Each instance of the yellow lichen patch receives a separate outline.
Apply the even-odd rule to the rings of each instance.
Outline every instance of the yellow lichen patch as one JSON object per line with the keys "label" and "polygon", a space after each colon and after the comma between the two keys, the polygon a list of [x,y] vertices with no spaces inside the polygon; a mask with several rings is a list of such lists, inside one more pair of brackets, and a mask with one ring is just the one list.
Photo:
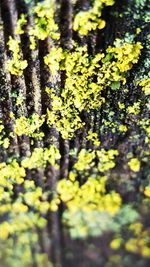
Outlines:
{"label": "yellow lichen patch", "polygon": [[120,238],[116,238],[112,240],[110,244],[110,247],[114,250],[115,250],[119,249],[123,240]]}
{"label": "yellow lichen patch", "polygon": [[121,132],[126,132],[127,131],[127,127],[125,125],[121,125],[120,124],[119,129]]}
{"label": "yellow lichen patch", "polygon": [[[74,212],[78,209],[81,209],[87,212],[95,209],[100,211],[101,212],[106,211],[112,213],[110,214],[115,214],[118,210],[121,204],[121,199],[118,193],[114,192],[113,191],[108,194],[106,192],[105,185],[106,181],[106,177],[104,177],[96,179],[89,177],[86,183],[85,183],[81,186],[79,186],[79,182],[76,181],[74,182],[64,179],[58,182],[57,189],[57,191],[59,195],[61,200],[65,202],[69,210]],[[81,205],[82,202],[82,207]]]}
{"label": "yellow lichen patch", "polygon": [[[112,75],[113,81],[118,81],[122,80],[124,84],[126,81],[126,80],[124,76],[125,72],[129,71],[132,68],[133,64],[136,64],[141,53],[141,50],[143,47],[140,42],[134,43],[136,44],[127,43],[123,43],[122,40],[118,39],[117,38],[114,44],[114,47],[108,47],[107,51],[108,55],[107,57],[111,57],[118,61],[116,62],[114,61],[110,64],[108,64],[108,68],[107,72],[109,72],[111,67],[111,71],[112,73],[110,76]],[[106,59],[105,60],[107,63]]]}
{"label": "yellow lichen patch", "polygon": [[129,114],[131,114],[138,115],[140,111],[140,103],[141,105],[140,101],[135,103],[134,102],[133,106],[128,106],[127,110]]}
{"label": "yellow lichen patch", "polygon": [[109,171],[107,170],[111,169],[115,167],[115,161],[114,163],[115,156],[119,155],[118,151],[116,150],[111,149],[107,151],[103,149],[100,150],[96,152],[99,160],[98,167],[99,171],[102,172]]}
{"label": "yellow lichen patch", "polygon": [[[120,195],[114,191],[106,192],[106,185],[107,177],[98,177],[96,178],[88,177],[87,181],[82,185],[80,186],[78,181],[72,181],[64,179],[60,180],[57,185],[57,195],[58,193],[57,199],[59,199],[66,204],[67,209],[64,215],[64,222],[72,229],[77,230],[79,236],[86,237],[88,234],[88,227],[86,224],[86,220],[92,220],[94,212],[98,212],[98,214],[108,213],[111,217],[115,216],[118,212],[121,206],[122,201]],[[79,224],[74,224],[74,218],[75,220],[78,213],[85,217],[85,222],[81,222],[79,219]]]}
{"label": "yellow lichen patch", "polygon": [[10,224],[8,222],[4,222],[0,224],[0,239],[5,240],[8,238],[10,231]]}
{"label": "yellow lichen patch", "polygon": [[88,132],[87,139],[92,141],[95,146],[99,146],[100,144],[99,137],[98,139],[98,134],[94,132],[93,133],[90,129]]}
{"label": "yellow lichen patch", "polygon": [[79,171],[81,171],[91,168],[94,164],[93,160],[95,159],[95,151],[88,151],[84,149],[83,149],[79,152],[78,157],[78,159],[74,166],[75,169]]}
{"label": "yellow lichen patch", "polygon": [[25,14],[21,14],[21,15],[18,21],[17,22],[17,26],[15,32],[15,33],[20,35],[23,34],[24,34],[24,28],[23,30],[24,27],[27,23],[27,16]]}
{"label": "yellow lichen patch", "polygon": [[134,233],[134,235],[139,236],[139,235],[142,231],[143,225],[139,222],[135,223],[134,223],[129,226],[129,229],[133,231]]}
{"label": "yellow lichen patch", "polygon": [[28,207],[24,204],[20,202],[15,202],[12,206],[14,212],[17,213],[24,213],[28,211]]}
{"label": "yellow lichen patch", "polygon": [[140,34],[142,30],[140,29],[142,28],[137,27],[139,28],[136,28],[136,33],[138,36],[139,32]]}
{"label": "yellow lichen patch", "polygon": [[48,65],[49,68],[52,75],[56,75],[60,68],[59,64],[64,58],[63,51],[61,47],[58,48],[54,47],[53,47],[48,55],[44,57],[44,61],[46,65]]}
{"label": "yellow lichen patch", "polygon": [[12,59],[8,60],[7,64],[8,70],[9,70],[11,74],[21,76],[23,73],[24,69],[26,69],[27,65],[28,65],[27,60],[23,60],[21,55],[20,46],[20,41],[16,39],[14,39],[11,37],[9,37],[8,45],[9,49],[12,53]]}
{"label": "yellow lichen patch", "polygon": [[53,166],[53,167],[58,168],[56,161],[60,159],[61,156],[58,149],[53,145],[49,146],[51,147],[45,148],[35,148],[31,156],[22,160],[21,165],[25,168],[33,169],[36,168],[41,168],[46,167],[46,164],[49,163]]}
{"label": "yellow lichen patch", "polygon": [[120,102],[118,102],[118,105],[120,109],[125,109],[125,104]]}
{"label": "yellow lichen patch", "polygon": [[149,95],[150,93],[150,78],[146,78],[148,79],[143,80],[138,83],[142,88],[142,91],[146,94],[144,95]]}
{"label": "yellow lichen patch", "polygon": [[8,189],[12,190],[14,184],[22,184],[24,182],[24,178],[26,174],[25,169],[18,164],[16,160],[13,160],[10,164],[2,163],[0,165],[0,175],[1,179],[0,180],[0,185],[3,187],[8,187]]}
{"label": "yellow lichen patch", "polygon": [[145,196],[150,198],[150,187],[145,187],[144,194]]}
{"label": "yellow lichen patch", "polygon": [[104,97],[102,97],[102,91],[106,89],[109,86],[116,88],[116,82],[120,87],[120,82],[126,83],[126,72],[132,68],[133,64],[137,63],[142,47],[141,43],[138,42],[134,44],[124,43],[121,40],[117,39],[113,47],[108,47],[105,54],[101,52],[97,54],[93,57],[89,57],[87,46],[77,46],[75,43],[71,52],[66,51],[62,51],[62,48],[58,49],[58,55],[55,48],[45,57],[46,63],[49,67],[52,74],[56,74],[57,70],[65,71],[66,79],[64,87],[59,96],[56,93],[54,88],[46,88],[46,91],[50,96],[52,100],[51,109],[47,109],[47,121],[50,127],[54,124],[64,139],[68,139],[72,138],[76,130],[81,128],[84,124],[80,117],[80,113],[85,109],[89,114],[90,110],[99,108],[105,101]]}
{"label": "yellow lichen patch", "polygon": [[[138,233],[138,236],[135,232],[134,235],[131,239],[130,237],[125,244],[125,249],[130,252],[135,253],[137,253],[145,257],[150,257],[150,248],[148,240],[149,240],[148,237],[150,233],[149,229],[147,230],[143,230],[142,227],[141,227]],[[135,231],[133,228],[133,232]]]}
{"label": "yellow lichen patch", "polygon": [[33,114],[31,117],[27,118],[23,116],[19,117],[21,118],[16,119],[14,129],[15,132],[18,136],[25,135],[32,137],[42,137],[43,135],[42,131],[41,133],[36,132],[40,129],[45,120],[45,116],[40,117],[38,114]]}
{"label": "yellow lichen patch", "polygon": [[140,161],[136,158],[132,158],[128,163],[129,166],[132,171],[136,172],[140,171]]}
{"label": "yellow lichen patch", "polygon": [[73,29],[74,31],[78,31],[80,35],[87,35],[90,31],[98,29],[102,29],[105,27],[106,23],[101,17],[102,11],[105,6],[110,6],[114,4],[114,0],[107,1],[101,0],[95,0],[92,8],[87,11],[80,11],[75,17],[73,25]]}
{"label": "yellow lichen patch", "polygon": [[40,40],[44,40],[49,36],[53,39],[54,39],[58,40],[60,37],[60,35],[58,31],[58,26],[55,22],[54,18],[55,12],[55,1],[53,0],[46,0],[41,3],[38,3],[33,9],[33,13],[35,17],[34,22],[34,26],[29,29],[30,40],[31,42],[30,48],[33,49],[35,48],[35,38],[37,38]]}

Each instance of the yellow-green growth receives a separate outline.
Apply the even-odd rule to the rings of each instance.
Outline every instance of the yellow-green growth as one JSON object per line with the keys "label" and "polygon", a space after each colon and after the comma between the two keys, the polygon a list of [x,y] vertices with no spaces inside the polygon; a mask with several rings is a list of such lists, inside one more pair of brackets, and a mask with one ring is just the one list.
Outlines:
{"label": "yellow-green growth", "polygon": [[27,65],[28,65],[27,60],[23,60],[22,57],[20,49],[20,41],[16,39],[14,39],[11,37],[9,37],[8,45],[9,49],[12,53],[12,59],[8,60],[7,64],[8,70],[9,70],[11,74],[15,75],[20,76],[23,74],[24,69],[26,69]]}
{"label": "yellow-green growth", "polygon": [[83,171],[84,170],[90,169],[94,164],[93,160],[95,159],[95,151],[87,151],[86,149],[82,149],[79,153],[78,155],[78,159],[74,166],[75,169],[79,171]]}
{"label": "yellow-green growth", "polygon": [[92,141],[95,146],[99,146],[100,144],[99,137],[98,139],[98,134],[94,132],[93,133],[90,129],[88,132],[87,139]]}
{"label": "yellow-green growth", "polygon": [[10,141],[8,137],[5,137],[4,126],[2,121],[0,119],[0,146],[1,146],[6,149],[9,147],[10,143]]}
{"label": "yellow-green growth", "polygon": [[101,172],[105,172],[115,167],[115,157],[119,155],[118,151],[116,150],[111,149],[107,151],[103,149],[102,149],[98,151],[97,150],[97,155],[99,160],[98,167],[99,171]]}
{"label": "yellow-green growth", "polygon": [[135,224],[131,224],[129,228],[131,235],[131,237],[129,237],[125,244],[125,249],[131,253],[139,254],[143,256],[144,257],[150,257],[150,248],[148,240],[148,238],[147,238],[150,234],[149,228],[146,230],[143,229],[143,225],[140,223],[133,223]]}
{"label": "yellow-green growth", "polygon": [[44,61],[46,65],[48,65],[49,68],[52,75],[56,75],[59,70],[60,66],[59,65],[61,64],[59,64],[64,58],[63,51],[61,47],[58,48],[54,47],[53,47],[48,55],[44,57]]}
{"label": "yellow-green growth", "polygon": [[15,32],[15,33],[20,35],[23,34],[24,34],[25,30],[24,32],[24,27],[27,23],[27,16],[25,14],[21,14],[21,15],[18,21],[17,22],[17,26]]}
{"label": "yellow-green growth", "polygon": [[16,160],[14,160],[9,164],[4,163],[4,162],[0,164],[0,175],[1,179],[0,180],[0,184],[2,187],[6,187],[11,190],[12,190],[13,186],[13,184],[22,184],[24,180],[24,178],[26,174],[25,169],[18,164]]}
{"label": "yellow-green growth", "polygon": [[136,158],[132,158],[128,163],[129,166],[132,171],[136,172],[140,171],[140,161]]}
{"label": "yellow-green growth", "polygon": [[[104,66],[104,71],[108,77],[108,79],[116,82],[117,81],[122,81],[125,85],[126,81],[126,77],[125,76],[126,72],[130,70],[133,66],[134,63],[135,65],[138,61],[139,57],[141,53],[141,49],[143,49],[143,47],[140,42],[134,43],[130,43],[124,42],[123,43],[121,39],[116,39],[116,40],[113,47],[108,47],[106,51],[107,51],[107,55],[103,61],[105,63]],[[107,73],[106,71],[107,69]]]}
{"label": "yellow-green growth", "polygon": [[126,132],[127,130],[127,126],[125,125],[121,125],[120,124],[119,129],[121,132]]}
{"label": "yellow-green growth", "polygon": [[38,132],[40,128],[44,122],[45,120],[45,116],[40,117],[38,114],[34,114],[28,118],[21,116],[20,118],[16,119],[14,129],[15,132],[18,136],[25,135],[32,137],[43,137],[44,133],[42,132],[38,133]]}
{"label": "yellow-green growth", "polygon": [[128,106],[127,110],[129,114],[131,114],[138,115],[140,111],[140,103],[141,105],[140,101],[138,102],[136,102],[132,105],[134,106]]}
{"label": "yellow-green growth", "polygon": [[150,78],[146,78],[148,79],[145,79],[141,81],[138,83],[142,88],[142,90],[145,94],[146,95],[150,95]]}
{"label": "yellow-green growth", "polygon": [[55,1],[53,0],[46,0],[41,3],[38,3],[33,9],[33,13],[35,17],[34,22],[35,23],[33,27],[30,27],[29,32],[31,44],[30,48],[33,49],[35,48],[35,38],[37,38],[40,40],[44,40],[49,36],[53,39],[54,39],[58,40],[60,37],[60,35],[58,31],[58,26],[55,22],[54,18],[55,12]]}
{"label": "yellow-green growth", "polygon": [[92,8],[91,8],[87,11],[80,11],[75,17],[73,25],[73,29],[74,31],[78,31],[80,35],[87,35],[90,31],[98,29],[102,29],[105,27],[106,23],[101,17],[103,8],[106,6],[111,6],[113,5],[115,1],[113,0],[95,0]]}
{"label": "yellow-green growth", "polygon": [[[107,179],[104,175],[104,177],[95,177],[97,178],[88,177],[87,181],[82,185],[80,186],[78,180],[74,181],[63,179],[58,182],[57,187],[57,192],[58,196],[55,199],[54,207],[52,204],[51,209],[53,206],[56,211],[56,206],[58,206],[56,199],[61,201],[66,204],[67,209],[64,213],[64,222],[70,229],[71,233],[76,232],[78,237],[84,237],[88,236],[90,230],[88,224],[93,221],[93,217],[96,211],[99,215],[104,213],[107,214],[111,217],[115,216],[119,210],[121,206],[122,201],[120,196],[116,191],[111,191],[107,194],[106,187],[106,183]],[[78,223],[75,222],[78,217]],[[80,216],[81,213],[81,218]]]}
{"label": "yellow-green growth", "polygon": [[61,156],[58,149],[53,145],[47,148],[35,148],[31,156],[22,160],[21,165],[25,168],[33,169],[36,168],[42,168],[46,167],[47,163],[50,163],[53,167],[57,168],[59,167],[56,161],[60,159]]}

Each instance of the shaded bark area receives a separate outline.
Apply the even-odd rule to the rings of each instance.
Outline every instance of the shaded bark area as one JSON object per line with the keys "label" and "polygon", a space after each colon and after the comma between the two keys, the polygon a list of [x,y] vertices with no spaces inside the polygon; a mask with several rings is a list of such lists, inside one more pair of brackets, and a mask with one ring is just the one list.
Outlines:
{"label": "shaded bark area", "polygon": [[[45,134],[42,140],[38,140],[32,145],[28,136],[18,137],[12,138],[10,147],[8,152],[1,148],[0,153],[0,162],[6,161],[9,156],[17,158],[30,155],[35,147],[44,147],[55,143],[61,154],[60,164],[60,171],[55,171],[51,166],[47,166],[46,170],[37,170],[35,176],[39,185],[44,186],[41,177],[46,176],[46,186],[53,191],[56,187],[57,181],[62,178],[67,177],[72,164],[69,153],[71,149],[93,148],[92,143],[86,140],[85,137],[89,129],[91,123],[93,131],[97,133],[102,143],[101,147],[105,149],[113,148],[118,149],[119,153],[116,167],[111,171],[110,175],[115,186],[122,195],[125,202],[136,201],[137,196],[141,183],[147,176],[149,172],[149,163],[142,164],[138,177],[133,177],[133,173],[127,167],[127,160],[126,155],[132,152],[134,156],[142,159],[144,151],[148,150],[147,146],[144,141],[146,137],[139,128],[137,121],[145,118],[149,118],[149,112],[144,104],[146,100],[140,88],[133,83],[133,79],[141,70],[148,53],[145,45],[146,37],[149,33],[149,27],[143,23],[142,18],[138,20],[133,19],[132,13],[136,12],[136,7],[132,7],[131,1],[116,1],[115,5],[104,10],[103,17],[106,21],[106,27],[102,30],[97,30],[82,38],[77,33],[72,31],[72,24],[73,18],[78,11],[90,9],[90,0],[78,0],[74,5],[71,0],[57,0],[58,9],[56,13],[56,20],[59,26],[61,37],[60,41],[62,48],[71,49],[71,39],[81,44],[88,44],[89,55],[93,55],[101,49],[106,49],[117,38],[123,38],[126,33],[132,34],[142,25],[143,29],[141,33],[137,36],[137,40],[142,42],[144,48],[139,62],[130,73],[125,86],[121,85],[119,89],[115,90],[106,89],[103,95],[105,98],[105,104],[95,111],[92,111],[88,117],[86,112],[82,112],[81,117],[85,123],[85,127],[77,132],[75,136],[72,140],[63,140],[55,127],[49,129],[46,124],[42,127]],[[17,0],[1,0],[0,5],[0,118],[4,123],[6,133],[14,132],[14,120],[9,117],[11,111],[17,116],[29,116],[34,112],[40,115],[45,114],[47,108],[51,104],[51,100],[45,92],[45,87],[51,84],[56,87],[58,96],[65,80],[63,73],[58,73],[57,81],[52,81],[51,76],[48,70],[44,65],[43,58],[50,50],[55,45],[49,37],[44,42],[38,41],[36,49],[32,51],[28,49],[29,43],[29,35],[19,36],[21,43],[21,50],[22,56],[28,60],[28,67],[20,78],[9,74],[7,70],[6,65],[9,57],[9,53],[7,44],[9,35],[15,37],[15,28],[20,14],[29,12],[28,6],[23,1]],[[72,267],[76,266],[83,267],[104,267],[111,253],[108,249],[109,238],[109,234],[99,238],[84,240],[72,240],[69,235],[61,220],[62,214],[65,207],[61,206],[59,211],[55,213],[48,212],[47,217],[47,228],[44,233],[38,231],[41,250],[49,255],[49,259],[54,263],[54,267]],[[127,106],[139,100],[141,100],[142,106],[140,113],[136,116],[129,114],[124,110],[121,116],[118,101],[122,102]],[[104,126],[104,121],[110,121],[110,113],[113,114],[113,122],[117,124],[124,124],[128,125],[128,131],[123,135],[116,129],[115,134],[108,128]],[[23,96],[23,102],[21,107],[17,108],[14,103],[13,94],[14,91]],[[125,190],[126,184],[122,185],[121,181],[130,181],[131,178],[133,185],[136,190],[129,193]],[[137,267],[140,256],[134,255],[131,262]],[[35,250],[33,246],[32,250],[33,256],[33,267],[39,267],[34,258]],[[30,14],[28,25],[34,25],[34,18]],[[119,14],[123,14],[130,6],[130,11],[124,16],[119,16]],[[150,266],[150,261],[145,259],[145,267]],[[45,235],[50,241],[45,244]],[[148,1],[144,8],[148,9]],[[148,72],[147,66],[143,72]],[[33,175],[29,171],[29,177]],[[120,182],[116,183],[117,178]]]}

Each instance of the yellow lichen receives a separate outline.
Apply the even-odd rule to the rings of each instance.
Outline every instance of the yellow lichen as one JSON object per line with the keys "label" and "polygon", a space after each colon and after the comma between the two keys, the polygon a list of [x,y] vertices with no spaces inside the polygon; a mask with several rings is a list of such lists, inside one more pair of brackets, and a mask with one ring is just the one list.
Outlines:
{"label": "yellow lichen", "polygon": [[90,129],[88,132],[87,139],[92,141],[95,146],[99,146],[100,144],[99,137],[98,139],[98,134],[94,132],[93,133]]}
{"label": "yellow lichen", "polygon": [[30,39],[31,43],[30,48],[33,49],[34,49],[36,44],[35,42],[35,38],[37,38],[40,40],[44,40],[49,36],[53,39],[54,39],[58,40],[60,37],[60,35],[58,31],[58,26],[55,22],[54,18],[55,10],[55,1],[53,0],[45,0],[41,3],[38,3],[33,9],[33,11],[32,11],[35,17],[34,22],[34,26],[30,27],[29,30]]}
{"label": "yellow lichen", "polygon": [[19,117],[21,118],[16,119],[14,129],[15,132],[18,136],[25,135],[33,137],[43,137],[43,133],[42,132],[40,133],[37,132],[40,128],[44,122],[45,120],[45,116],[40,117],[38,114],[33,114],[31,117],[27,118],[24,116]]}
{"label": "yellow lichen", "polygon": [[81,128],[84,124],[80,117],[80,113],[84,110],[90,113],[90,110],[99,108],[105,101],[104,97],[102,97],[102,91],[106,89],[108,86],[112,87],[115,83],[126,82],[126,72],[132,68],[133,64],[137,63],[139,57],[141,52],[142,46],[140,42],[134,44],[124,43],[121,40],[117,39],[113,47],[108,47],[105,55],[101,52],[95,55],[95,57],[89,57],[87,46],[80,46],[74,45],[73,51],[69,52],[61,49],[52,49],[50,53],[45,57],[46,63],[49,67],[52,74],[56,74],[57,70],[65,71],[66,79],[64,87],[59,96],[55,93],[55,88],[46,88],[46,92],[50,95],[52,102],[51,109],[47,109],[47,119],[49,126],[55,125],[58,130],[64,139],[68,139],[72,138],[76,130]]}
{"label": "yellow lichen", "polygon": [[136,172],[140,171],[140,161],[136,158],[132,158],[128,163],[129,166],[132,171]]}
{"label": "yellow lichen", "polygon": [[127,127],[125,125],[121,125],[120,124],[119,129],[121,132],[126,132],[127,131]]}
{"label": "yellow lichen", "polygon": [[11,74],[20,76],[22,75],[24,70],[28,65],[27,60],[22,60],[22,57],[20,49],[20,40],[14,39],[11,37],[9,37],[8,45],[9,49],[12,53],[12,59],[8,60],[7,64],[8,70],[9,70]]}
{"label": "yellow lichen", "polygon": [[140,111],[140,101],[135,103],[134,102],[133,106],[128,106],[127,110],[129,114],[131,114],[138,115]]}
{"label": "yellow lichen", "polygon": [[53,167],[58,168],[56,161],[60,159],[61,156],[58,149],[53,145],[49,146],[51,147],[45,148],[35,148],[31,156],[26,158],[23,161],[22,159],[21,165],[25,168],[33,169],[36,168],[41,168],[46,167],[47,163],[50,163]]}
{"label": "yellow lichen", "polygon": [[150,187],[145,187],[144,194],[145,196],[150,198]]}
{"label": "yellow lichen", "polygon": [[99,171],[104,172],[115,167],[115,161],[114,163],[115,156],[119,155],[118,151],[116,150],[111,149],[107,151],[103,149],[102,149],[98,151],[97,150],[97,155],[99,160],[98,167]]}
{"label": "yellow lichen", "polygon": [[106,23],[101,17],[102,11],[105,6],[110,6],[114,4],[114,0],[108,0],[110,1],[102,0],[95,0],[92,8],[87,11],[80,11],[80,12],[76,14],[73,25],[73,29],[74,31],[78,31],[80,35],[87,35],[90,31],[98,29],[102,29],[105,27]]}
{"label": "yellow lichen", "polygon": [[146,78],[148,79],[143,80],[138,83],[142,88],[142,91],[146,94],[144,95],[149,95],[150,93],[150,78]]}
{"label": "yellow lichen", "polygon": [[27,23],[27,16],[25,14],[21,14],[21,15],[18,21],[17,22],[17,26],[15,32],[15,33],[20,35],[23,34],[24,34],[24,28],[23,30],[24,27]]}

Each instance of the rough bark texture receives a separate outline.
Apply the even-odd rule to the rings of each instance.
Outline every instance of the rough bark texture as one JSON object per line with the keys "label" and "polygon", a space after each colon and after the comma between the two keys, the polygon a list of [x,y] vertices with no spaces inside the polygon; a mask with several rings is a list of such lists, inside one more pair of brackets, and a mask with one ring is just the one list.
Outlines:
{"label": "rough bark texture", "polygon": [[[142,20],[144,15],[148,10],[149,1],[143,1],[143,6],[138,9],[138,4],[133,6],[132,1],[116,1],[115,5],[111,7],[106,7],[103,12],[103,17],[106,21],[106,27],[102,30],[95,31],[84,37],[82,37],[72,30],[72,22],[75,14],[81,10],[88,10],[90,6],[90,0],[79,0],[73,5],[71,0],[57,0],[57,5],[56,20],[58,24],[61,35],[60,42],[62,48],[70,49],[72,39],[82,45],[87,43],[88,47],[89,55],[94,55],[101,49],[105,50],[110,44],[111,46],[116,38],[124,38],[125,34],[129,33],[129,36],[135,33],[137,28],[141,27],[142,31],[134,39],[140,41],[144,47],[138,63],[133,67],[128,76],[126,85],[121,84],[119,89],[114,89],[107,88],[103,94],[105,98],[105,103],[99,109],[91,111],[89,116],[84,110],[81,114],[82,119],[85,123],[85,127],[77,131],[74,138],[70,140],[63,140],[60,134],[55,127],[50,128],[43,124],[42,129],[45,135],[42,139],[38,139],[32,144],[29,136],[22,136],[18,137],[15,132],[8,149],[0,147],[0,161],[5,162],[10,158],[24,158],[30,155],[35,147],[44,147],[54,144],[59,150],[62,158],[59,160],[60,170],[55,170],[52,166],[48,165],[45,170],[39,169],[32,171],[28,170],[27,177],[29,179],[34,175],[37,185],[43,188],[48,188],[52,191],[55,190],[57,181],[67,176],[73,164],[69,151],[76,148],[79,152],[82,148],[89,149],[93,149],[92,143],[85,138],[89,129],[90,124],[94,132],[96,132],[101,142],[101,147],[107,150],[111,148],[119,150],[119,154],[115,167],[108,174],[110,181],[107,188],[113,188],[120,193],[124,203],[136,203],[142,194],[140,190],[150,182],[149,177],[149,164],[148,159],[149,143],[145,142],[146,134],[144,129],[139,126],[139,122],[149,118],[148,97],[142,91],[140,86],[136,86],[134,81],[136,77],[143,77],[148,75],[148,63],[146,64],[149,54],[147,42],[147,37],[149,33],[149,24]],[[15,76],[10,74],[7,69],[6,63],[10,55],[7,44],[10,35],[15,37],[15,28],[18,19],[22,13],[28,14],[30,10],[29,5],[22,0],[0,0],[0,117],[5,128],[6,136],[11,132],[14,132],[14,118],[9,116],[12,111],[16,117],[24,116],[28,117],[35,112],[40,116],[45,113],[51,102],[51,100],[45,92],[44,88],[50,84],[55,83],[58,96],[65,80],[63,73],[58,73],[56,81],[52,81],[48,70],[43,61],[43,57],[51,50],[51,46],[55,46],[49,37],[43,41],[38,41],[36,50],[31,51],[29,48],[29,36],[27,31],[24,35],[19,36],[21,43],[22,56],[28,60],[28,66],[25,70],[22,76]],[[129,252],[127,257],[121,250],[117,253],[112,251],[109,246],[112,234],[108,232],[99,237],[82,239],[71,239],[61,219],[64,208],[64,203],[57,212],[50,212],[46,215],[47,223],[47,227],[43,230],[37,229],[39,240],[37,246],[31,244],[31,250],[33,261],[29,266],[38,267],[47,267],[48,262],[40,266],[38,263],[36,253],[47,253],[49,260],[54,263],[54,267],[71,267],[75,266],[84,267],[97,267],[130,266],[145,267],[150,265],[149,257],[145,257],[137,253]],[[141,167],[139,172],[134,172],[129,169],[127,154],[131,152],[133,157],[138,158],[141,163]],[[124,103],[125,107],[131,106],[140,100],[140,112],[137,114],[129,114],[125,108],[122,112],[118,106],[118,102]],[[150,226],[147,212],[141,208],[142,220],[147,230]],[[23,98],[22,106],[15,106],[15,97],[21,94]],[[118,127],[123,124],[127,126],[128,130],[123,133],[119,131]],[[34,23],[34,19],[30,14],[27,28]],[[0,267],[11,267],[11,263],[4,262]],[[125,257],[129,258],[120,263],[117,256]],[[105,120],[114,124],[114,127],[104,125]],[[136,20],[133,16],[138,13],[141,17]],[[43,184],[42,176],[46,176],[46,184]],[[17,195],[20,188],[15,188]],[[116,259],[110,259],[115,254]],[[0,221],[4,220],[0,215]],[[114,133],[111,128],[115,128]],[[21,263],[20,266],[24,267]]]}

